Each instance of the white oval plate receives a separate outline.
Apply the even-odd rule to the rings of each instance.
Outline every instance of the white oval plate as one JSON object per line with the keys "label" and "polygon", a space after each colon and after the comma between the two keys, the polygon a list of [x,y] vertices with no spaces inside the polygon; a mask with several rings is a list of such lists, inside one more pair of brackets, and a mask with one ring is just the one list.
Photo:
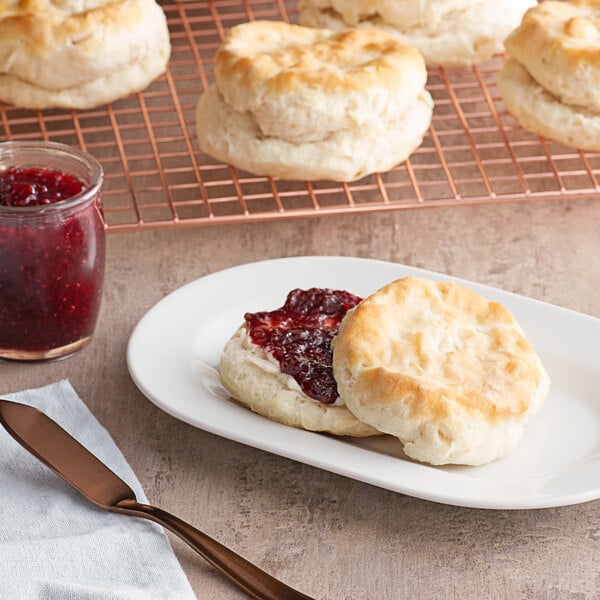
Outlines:
{"label": "white oval plate", "polygon": [[[468,507],[502,509],[521,509],[551,507],[580,503],[600,497],[600,361],[597,348],[600,341],[600,319],[485,286],[418,269],[380,261],[342,257],[298,257],[252,263],[214,273],[183,286],[156,304],[140,321],[130,338],[127,354],[128,367],[133,380],[144,395],[164,411],[185,422],[218,435],[377,486],[427,500]],[[278,308],[290,289],[316,287],[344,289],[365,297],[394,279],[409,275],[457,281],[510,308],[537,350],[553,381],[550,393],[540,411],[530,420],[520,445],[508,456],[483,467],[434,467],[414,462],[404,456],[399,442],[391,438],[350,439],[309,432],[285,426],[262,417],[232,401],[219,384],[216,370],[224,344],[243,321],[243,313]]]}

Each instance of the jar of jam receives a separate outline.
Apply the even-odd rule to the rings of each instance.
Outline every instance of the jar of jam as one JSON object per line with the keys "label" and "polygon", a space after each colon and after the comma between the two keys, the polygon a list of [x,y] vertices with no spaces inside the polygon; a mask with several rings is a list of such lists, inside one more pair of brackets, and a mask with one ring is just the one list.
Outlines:
{"label": "jar of jam", "polygon": [[0,142],[0,358],[26,361],[52,359],[66,356],[88,345],[95,327],[101,302],[105,260],[105,234],[101,203],[102,169],[98,161],[88,154],[69,146],[51,142]]}

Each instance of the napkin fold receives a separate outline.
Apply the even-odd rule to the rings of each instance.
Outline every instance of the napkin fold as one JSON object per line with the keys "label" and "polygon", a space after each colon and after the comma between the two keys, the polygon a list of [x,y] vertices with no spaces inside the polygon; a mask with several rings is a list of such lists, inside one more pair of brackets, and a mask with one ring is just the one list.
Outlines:
{"label": "napkin fold", "polygon": [[[111,513],[98,508],[27,452],[0,425],[0,600],[194,600],[195,596],[165,534],[159,526],[146,520]],[[2,396],[5,398],[37,407],[53,419],[130,485],[140,502],[148,502],[138,480],[107,431],[101,426],[77,395],[67,380],[44,387]]]}

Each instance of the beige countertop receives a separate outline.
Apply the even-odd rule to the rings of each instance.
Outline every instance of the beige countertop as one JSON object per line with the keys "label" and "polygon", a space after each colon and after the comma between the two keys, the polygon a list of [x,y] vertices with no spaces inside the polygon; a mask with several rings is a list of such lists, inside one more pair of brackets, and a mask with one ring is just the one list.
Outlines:
{"label": "beige countertop", "polygon": [[[439,208],[203,228],[109,234],[105,295],[98,328],[90,346],[67,360],[44,364],[0,363],[0,393],[8,393],[68,378],[82,399],[111,434],[142,482],[150,501],[192,523],[283,580],[319,600],[438,599],[591,599],[600,597],[600,500],[562,508],[516,511],[479,510],[442,505],[397,494],[223,439],[179,421],[156,408],[136,389],[128,374],[125,359],[127,341],[138,320],[162,297],[186,283],[220,269],[261,259],[301,255],[344,255],[382,259],[433,270],[490,285],[600,317],[600,205],[598,200],[581,199],[464,207]],[[199,599],[218,600],[245,597],[181,542],[169,536]]]}

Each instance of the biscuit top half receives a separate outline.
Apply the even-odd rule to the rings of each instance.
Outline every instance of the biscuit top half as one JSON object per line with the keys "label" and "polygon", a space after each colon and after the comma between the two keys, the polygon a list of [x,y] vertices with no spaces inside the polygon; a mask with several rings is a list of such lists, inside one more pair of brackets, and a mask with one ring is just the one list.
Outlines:
{"label": "biscuit top half", "polygon": [[232,27],[215,56],[216,85],[226,104],[235,111],[249,116],[257,136],[276,138],[287,143],[298,144],[322,141],[341,131],[351,131],[360,136],[367,132],[396,130],[405,113],[427,95],[424,89],[427,77],[424,60],[418,50],[405,44],[386,32],[371,28],[351,29],[339,32],[293,25],[278,21],[255,21]]}
{"label": "biscuit top half", "polygon": [[260,88],[266,87],[269,92],[281,94],[293,93],[308,86],[328,91],[359,91],[375,86],[396,90],[401,89],[414,99],[423,88],[426,80],[426,71],[423,59],[418,51],[382,31],[368,28],[336,32],[293,25],[282,22],[255,21],[233,27],[217,52],[215,59],[215,69],[219,87],[234,85],[240,90],[253,93],[260,93]]}
{"label": "biscuit top half", "polygon": [[489,421],[523,415],[529,411],[543,377],[544,370],[537,355],[510,311],[498,303],[489,301],[469,288],[453,282],[436,282],[420,278],[408,277],[393,282],[366,299],[345,317],[334,343],[334,372],[342,398],[348,402],[347,394],[352,394],[354,402],[372,406],[377,409],[394,411],[393,404],[402,403],[414,417],[445,418],[451,414],[455,405],[460,405],[461,410],[474,411]]}
{"label": "biscuit top half", "polygon": [[572,0],[567,2],[554,0],[547,0],[526,12],[519,28],[509,37],[508,42],[516,51],[530,49],[538,45],[553,46],[555,52],[569,52],[573,54],[590,55],[595,54],[600,56],[600,0]]}
{"label": "biscuit top half", "polygon": [[570,2],[547,0],[526,12],[521,24],[504,42],[509,55],[522,64],[533,78],[543,87],[564,103],[584,107],[594,111],[600,111],[600,0],[574,0]]}

